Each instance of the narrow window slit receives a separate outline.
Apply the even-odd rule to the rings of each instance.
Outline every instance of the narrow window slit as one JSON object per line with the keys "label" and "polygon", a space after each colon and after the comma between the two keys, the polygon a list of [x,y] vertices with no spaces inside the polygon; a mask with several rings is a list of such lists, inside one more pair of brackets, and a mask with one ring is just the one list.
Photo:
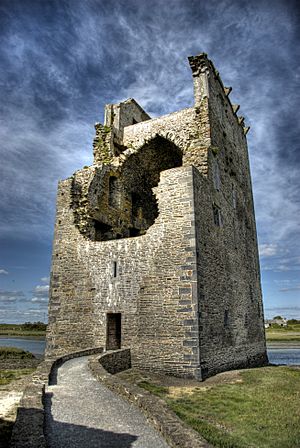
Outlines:
{"label": "narrow window slit", "polygon": [[116,278],[117,276],[117,262],[115,261],[113,261],[113,277]]}

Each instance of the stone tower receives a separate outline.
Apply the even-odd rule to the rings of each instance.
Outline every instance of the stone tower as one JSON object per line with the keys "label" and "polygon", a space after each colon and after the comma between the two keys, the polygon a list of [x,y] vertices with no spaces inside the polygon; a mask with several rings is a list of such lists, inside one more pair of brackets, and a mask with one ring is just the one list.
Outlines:
{"label": "stone tower", "polygon": [[237,116],[238,106],[231,104],[229,97],[231,88],[224,87],[218,73],[205,53],[189,58],[194,82],[195,106],[168,115],[153,119],[132,99],[105,107],[105,125],[97,123],[93,147],[95,163],[78,171],[58,185],[57,214],[53,252],[46,356],[58,356],[83,349],[102,346],[108,350],[130,347],[133,365],[142,369],[201,380],[215,373],[229,369],[262,365],[267,362],[256,232],[246,136],[248,130],[242,117]]}

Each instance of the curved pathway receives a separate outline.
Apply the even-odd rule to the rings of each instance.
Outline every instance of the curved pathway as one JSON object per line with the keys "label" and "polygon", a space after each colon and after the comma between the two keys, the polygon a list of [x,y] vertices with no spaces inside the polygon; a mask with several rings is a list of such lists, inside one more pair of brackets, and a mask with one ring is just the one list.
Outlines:
{"label": "curved pathway", "polygon": [[147,422],[144,416],[133,406],[114,394],[93,377],[88,367],[88,356],[67,361],[58,370],[57,385],[47,387],[45,407],[46,411],[46,435],[49,448],[157,448],[169,448],[162,438]]}

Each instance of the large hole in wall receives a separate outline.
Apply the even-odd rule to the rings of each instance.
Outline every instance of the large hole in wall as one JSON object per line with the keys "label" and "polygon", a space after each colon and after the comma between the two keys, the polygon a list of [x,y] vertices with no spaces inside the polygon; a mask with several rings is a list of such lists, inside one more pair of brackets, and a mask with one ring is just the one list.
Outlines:
{"label": "large hole in wall", "polygon": [[156,137],[143,146],[138,153],[131,155],[124,163],[117,176],[113,174],[107,174],[107,179],[106,186],[100,194],[98,211],[91,211],[93,229],[85,235],[91,239],[97,241],[113,240],[114,239],[136,237],[145,234],[147,230],[155,221],[159,214],[157,200],[152,189],[159,184],[160,172],[176,167],[182,166],[182,156],[181,152],[177,146],[171,142],[161,137]]}

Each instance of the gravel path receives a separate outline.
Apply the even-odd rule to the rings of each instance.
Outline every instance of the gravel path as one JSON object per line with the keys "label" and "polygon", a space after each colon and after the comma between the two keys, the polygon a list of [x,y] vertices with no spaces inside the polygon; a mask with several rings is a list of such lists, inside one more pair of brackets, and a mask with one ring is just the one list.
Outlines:
{"label": "gravel path", "polygon": [[88,357],[82,357],[65,362],[58,370],[57,385],[48,386],[46,397],[46,427],[47,441],[49,448],[153,448],[168,448],[167,444],[155,430],[149,426],[146,420],[139,410],[111,392],[94,378],[88,369]]}

